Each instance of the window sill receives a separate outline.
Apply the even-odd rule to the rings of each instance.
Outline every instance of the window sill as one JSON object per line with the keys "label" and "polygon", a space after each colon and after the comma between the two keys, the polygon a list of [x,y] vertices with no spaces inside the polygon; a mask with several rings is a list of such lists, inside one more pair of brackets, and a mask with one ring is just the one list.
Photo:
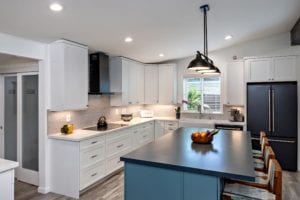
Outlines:
{"label": "window sill", "polygon": [[[185,111],[187,110],[183,111],[180,113],[187,114],[199,114],[201,113],[198,111]],[[208,115],[220,115],[224,114],[224,112],[220,112],[218,113],[202,113],[200,114]]]}

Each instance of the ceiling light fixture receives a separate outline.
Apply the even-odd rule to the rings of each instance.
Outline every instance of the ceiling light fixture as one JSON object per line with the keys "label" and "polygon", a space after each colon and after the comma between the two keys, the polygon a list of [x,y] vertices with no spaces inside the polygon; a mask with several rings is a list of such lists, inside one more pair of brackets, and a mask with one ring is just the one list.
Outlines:
{"label": "ceiling light fixture", "polygon": [[228,40],[232,39],[232,36],[230,35],[228,35],[223,39]]}
{"label": "ceiling light fixture", "polygon": [[57,3],[54,3],[50,5],[49,8],[53,11],[58,12],[63,10],[63,6],[61,4]]}
{"label": "ceiling light fixture", "polygon": [[215,66],[212,60],[208,58],[208,51],[207,32],[207,11],[209,11],[209,6],[206,4],[202,6],[201,5],[200,9],[204,14],[204,50],[203,54],[198,51],[197,50],[196,58],[189,63],[188,69],[194,70],[203,74],[207,75],[220,74],[220,70]]}
{"label": "ceiling light fixture", "polygon": [[129,43],[133,41],[134,40],[130,37],[127,37],[123,40],[127,43]]}
{"label": "ceiling light fixture", "polygon": [[161,53],[160,52],[159,57],[164,57],[164,55],[165,54]]}

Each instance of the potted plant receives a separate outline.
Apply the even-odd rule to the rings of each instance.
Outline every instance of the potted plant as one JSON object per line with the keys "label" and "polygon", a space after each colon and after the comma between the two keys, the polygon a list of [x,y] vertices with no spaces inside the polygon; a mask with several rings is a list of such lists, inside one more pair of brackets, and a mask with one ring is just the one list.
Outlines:
{"label": "potted plant", "polygon": [[178,105],[175,109],[176,115],[176,119],[180,119],[180,115],[181,107],[179,106]]}

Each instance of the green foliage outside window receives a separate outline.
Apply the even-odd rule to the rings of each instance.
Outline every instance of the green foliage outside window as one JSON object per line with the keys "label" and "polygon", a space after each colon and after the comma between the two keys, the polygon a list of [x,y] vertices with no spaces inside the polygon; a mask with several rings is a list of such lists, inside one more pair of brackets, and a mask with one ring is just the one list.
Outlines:
{"label": "green foliage outside window", "polygon": [[188,104],[187,106],[188,110],[197,110],[199,105],[200,105],[201,95],[195,87],[194,87],[190,88],[190,89],[188,93]]}

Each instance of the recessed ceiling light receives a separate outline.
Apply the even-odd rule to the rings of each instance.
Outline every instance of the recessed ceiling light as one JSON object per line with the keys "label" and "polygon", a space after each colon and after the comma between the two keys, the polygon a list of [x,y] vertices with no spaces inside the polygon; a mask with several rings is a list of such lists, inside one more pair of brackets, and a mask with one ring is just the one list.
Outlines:
{"label": "recessed ceiling light", "polygon": [[129,43],[133,41],[134,40],[130,37],[127,37],[123,40],[127,43]]}
{"label": "recessed ceiling light", "polygon": [[225,40],[229,40],[233,38],[232,37],[231,35],[227,35],[226,37],[225,35]]}
{"label": "recessed ceiling light", "polygon": [[159,57],[164,57],[164,55],[165,54],[161,53],[160,52]]}
{"label": "recessed ceiling light", "polygon": [[50,9],[53,11],[54,11],[58,12],[63,10],[63,6],[61,4],[57,3],[54,3],[50,5]]}

